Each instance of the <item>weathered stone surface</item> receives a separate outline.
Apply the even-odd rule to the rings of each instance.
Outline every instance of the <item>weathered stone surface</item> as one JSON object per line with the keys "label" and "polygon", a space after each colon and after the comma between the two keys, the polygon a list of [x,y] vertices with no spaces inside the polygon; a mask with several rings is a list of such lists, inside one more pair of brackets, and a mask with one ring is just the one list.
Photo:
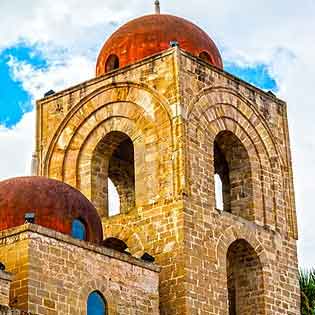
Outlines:
{"label": "weathered stone surface", "polygon": [[53,314],[66,314],[73,315],[86,314],[86,306],[88,295],[96,290],[102,293],[106,300],[109,314],[150,314],[159,315],[158,278],[159,267],[139,260],[127,255],[106,248],[82,241],[76,240],[69,236],[35,225],[25,225],[20,227],[3,232],[0,238],[0,259],[14,275],[11,290],[10,305],[15,308],[40,315]]}
{"label": "weathered stone surface", "polygon": [[[299,292],[296,248],[297,230],[286,106],[284,102],[176,48],[143,61],[38,101],[37,106],[37,154],[39,158],[38,174],[62,180],[81,190],[96,206],[102,218],[105,238],[115,237],[124,241],[132,254],[139,257],[145,252],[151,253],[162,268],[160,276],[160,313],[164,315],[206,314],[227,315],[233,287],[227,279],[232,279],[242,298],[248,293],[238,282],[246,272],[246,262],[234,253],[241,239],[247,242],[241,248],[251,262],[259,267],[251,269],[252,283],[262,283],[254,286],[253,301],[257,302],[256,314],[299,314]],[[129,194],[131,202],[125,202],[120,215],[108,217],[106,184],[98,184],[106,179],[109,164],[112,160],[101,147],[102,142],[110,132],[121,132],[131,140],[134,148],[134,194]],[[218,212],[216,208],[214,182],[216,140],[231,169],[231,211]],[[237,309],[246,315],[254,313],[251,308]],[[228,134],[233,134],[240,142],[232,141]],[[129,167],[125,167],[125,173],[129,181]],[[121,198],[125,198],[127,194],[121,192]],[[105,140],[107,146],[114,142]],[[230,144],[235,150],[229,151]]]}
{"label": "weathered stone surface", "polygon": [[6,306],[0,305],[0,315],[38,315],[30,312],[23,311],[16,309],[11,308]]}
{"label": "weathered stone surface", "polygon": [[9,305],[9,299],[10,287],[12,280],[12,275],[9,273],[4,271],[0,271],[0,305],[7,306]]}

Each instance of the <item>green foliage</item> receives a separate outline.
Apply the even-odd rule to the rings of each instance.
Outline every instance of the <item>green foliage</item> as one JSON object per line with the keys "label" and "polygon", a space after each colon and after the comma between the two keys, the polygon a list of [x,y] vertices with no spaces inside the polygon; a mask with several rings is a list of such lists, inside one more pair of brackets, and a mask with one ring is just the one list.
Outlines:
{"label": "green foliage", "polygon": [[305,270],[300,270],[299,275],[299,280],[301,291],[301,314],[304,315],[315,315],[315,269],[307,271]]}

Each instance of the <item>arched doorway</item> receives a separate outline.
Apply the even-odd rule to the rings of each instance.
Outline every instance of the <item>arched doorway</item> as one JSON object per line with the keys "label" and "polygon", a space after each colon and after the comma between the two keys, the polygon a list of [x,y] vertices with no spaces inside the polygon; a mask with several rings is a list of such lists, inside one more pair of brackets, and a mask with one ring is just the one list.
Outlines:
{"label": "arched doorway", "polygon": [[229,248],[227,254],[227,279],[229,315],[265,315],[264,282],[262,265],[258,256],[253,247],[247,242],[243,238],[232,243]]}

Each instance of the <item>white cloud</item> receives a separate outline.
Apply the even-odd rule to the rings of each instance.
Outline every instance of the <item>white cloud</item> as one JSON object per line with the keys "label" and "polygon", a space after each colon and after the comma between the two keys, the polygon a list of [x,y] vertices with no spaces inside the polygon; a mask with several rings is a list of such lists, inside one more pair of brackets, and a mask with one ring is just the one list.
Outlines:
{"label": "white cloud", "polygon": [[[61,0],[52,1],[46,0],[32,0],[31,4],[26,1],[13,0],[9,1],[1,1],[0,17],[2,26],[2,31],[0,35],[0,47],[6,47],[16,43],[22,40],[32,44],[41,43],[51,43],[54,45],[70,48],[79,48],[82,44],[85,48],[96,40],[96,34],[101,37],[101,30],[106,33],[106,23],[116,23],[122,20],[127,14],[122,2],[113,0],[101,1],[93,0],[89,1],[77,0],[69,0],[65,1]],[[79,40],[80,45],[77,44]]]}
{"label": "white cloud", "polygon": [[[94,64],[89,59],[81,56],[76,56],[71,59],[67,60],[62,64],[55,64],[51,65],[46,69],[38,69],[23,61],[20,61],[13,57],[11,57],[8,63],[10,67],[12,78],[16,81],[21,82],[23,89],[28,92],[32,99],[34,105],[35,100],[43,97],[44,93],[52,89],[56,91],[60,90],[81,82],[93,76]],[[17,125],[11,128],[7,128],[0,125],[0,150],[1,154],[0,161],[0,180],[5,178],[26,175],[30,175],[32,153],[35,147],[35,112],[25,114]]]}
{"label": "white cloud", "polygon": [[[233,1],[225,0],[219,1],[195,0],[193,5],[188,1],[165,1],[161,0],[162,11],[185,17],[195,22],[208,32],[220,46],[225,60],[232,61],[242,65],[252,65],[265,62],[276,79],[279,86],[279,95],[288,102],[288,108],[294,166],[295,183],[300,230],[300,258],[304,266],[315,265],[315,250],[311,248],[315,233],[311,225],[315,220],[312,198],[314,191],[312,179],[315,174],[315,127],[313,120],[315,109],[312,92],[315,73],[314,53],[315,49],[314,33],[315,27],[315,2],[311,0],[304,0],[298,4],[295,0],[271,0],[261,1],[239,0]],[[34,45],[48,61],[49,67],[45,70],[39,70],[20,60],[11,59],[12,74],[15,79],[21,81],[25,89],[35,98],[41,97],[48,89],[58,90],[80,81],[84,81],[93,75],[95,58],[102,43],[109,34],[116,28],[115,24],[120,24],[130,18],[147,13],[153,12],[153,0],[132,0],[127,2],[122,0],[92,1],[74,0],[63,1],[33,0],[31,5],[26,1],[11,0],[1,2],[0,7],[1,30],[0,37],[0,50],[22,41]],[[21,173],[24,156],[20,152],[31,152],[32,142],[32,114],[27,114],[17,126],[10,130],[4,128],[0,129],[2,159],[6,161],[0,164],[0,177],[10,176]],[[21,142],[29,143],[19,147]]]}
{"label": "white cloud", "polygon": [[[42,98],[45,92],[51,89],[58,91],[83,81],[93,76],[94,64],[91,60],[82,56],[74,56],[72,59],[66,60],[62,63],[50,65],[47,69],[38,69],[23,61],[19,61],[15,57],[11,57],[8,63],[10,67],[12,79],[21,83],[24,90],[28,92],[32,99],[33,105],[36,99]],[[1,154],[0,161],[0,180],[5,178],[26,175],[30,175],[32,153],[35,147],[35,111],[25,114],[17,125],[11,128],[0,125],[0,150]]]}
{"label": "white cloud", "polygon": [[93,76],[94,64],[90,59],[82,56],[75,56],[70,59],[64,61],[64,63],[51,64],[47,69],[39,69],[24,61],[20,61],[12,56],[8,62],[13,80],[21,82],[24,90],[28,92],[34,101],[43,97],[44,93],[52,89],[52,90],[59,91],[86,80]]}
{"label": "white cloud", "polygon": [[14,128],[10,129],[0,125],[0,164],[0,179],[12,177],[30,175],[32,150],[34,150],[35,130],[35,124],[34,113],[26,113],[22,119]]}

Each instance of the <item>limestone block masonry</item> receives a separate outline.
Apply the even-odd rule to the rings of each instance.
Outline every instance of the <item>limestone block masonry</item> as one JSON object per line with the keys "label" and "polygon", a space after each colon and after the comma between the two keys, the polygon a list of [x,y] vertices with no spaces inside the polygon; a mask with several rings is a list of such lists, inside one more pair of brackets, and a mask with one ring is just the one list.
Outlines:
{"label": "limestone block masonry", "polygon": [[0,271],[0,305],[4,306],[8,306],[9,304],[9,299],[10,287],[12,279],[12,275],[11,274],[4,271]]}
{"label": "limestone block masonry", "polygon": [[[75,240],[71,237],[40,226],[28,224],[20,227],[0,232],[0,259],[14,275],[11,286],[10,307],[26,312],[12,311],[12,314],[61,315],[86,315],[86,305],[89,294],[97,289],[106,299],[108,313],[114,315],[131,314],[144,315],[148,314],[159,315],[158,277],[159,267],[152,264],[146,263],[127,255],[104,247],[93,245],[84,241]],[[5,315],[11,314],[11,310],[6,310]]]}
{"label": "limestone block masonry", "polygon": [[[176,47],[128,66],[114,71],[38,101],[37,106],[37,142],[38,174],[61,180],[79,189],[96,207],[102,219],[105,238],[114,237],[124,241],[132,255],[139,257],[146,251],[154,256],[161,269],[159,280],[160,315],[225,315],[230,314],[255,315],[298,315],[300,305],[296,246],[297,228],[286,104],[270,93],[266,93]],[[122,208],[119,215],[109,217],[107,197],[108,193],[107,180],[109,176],[119,191]],[[224,211],[217,211],[215,201],[215,174],[219,175],[223,184]],[[63,293],[69,297],[68,307],[76,307],[77,299],[72,291]],[[40,252],[46,250],[34,239],[29,239],[35,245],[28,248]],[[50,305],[66,307],[53,296],[48,299]],[[77,287],[76,276],[68,278],[67,287]],[[63,264],[67,271],[74,267],[71,259]],[[86,267],[94,270],[90,262],[98,259],[90,256]],[[57,267],[50,272],[57,276],[61,271]],[[56,262],[63,258],[55,254]]]}

